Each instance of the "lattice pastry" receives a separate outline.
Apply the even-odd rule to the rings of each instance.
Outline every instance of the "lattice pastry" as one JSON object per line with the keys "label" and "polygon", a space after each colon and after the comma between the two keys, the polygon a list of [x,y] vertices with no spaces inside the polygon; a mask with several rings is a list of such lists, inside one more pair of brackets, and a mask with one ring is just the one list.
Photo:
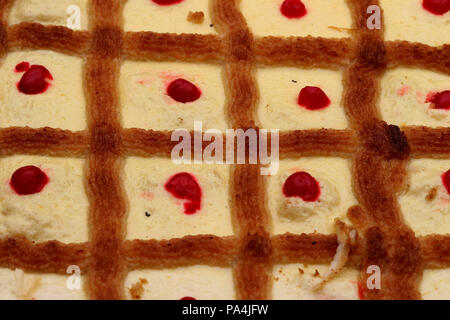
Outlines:
{"label": "lattice pastry", "polygon": [[[139,299],[392,299],[450,298],[450,25],[449,0],[111,0],[0,0],[0,50],[2,57],[0,72],[0,298]],[[203,129],[252,128],[280,129],[280,165],[278,173],[267,177],[260,174],[261,165],[175,164],[170,159],[172,149],[171,132],[179,128],[194,129],[194,121],[202,121]],[[368,20],[380,13],[381,28],[368,28]]]}

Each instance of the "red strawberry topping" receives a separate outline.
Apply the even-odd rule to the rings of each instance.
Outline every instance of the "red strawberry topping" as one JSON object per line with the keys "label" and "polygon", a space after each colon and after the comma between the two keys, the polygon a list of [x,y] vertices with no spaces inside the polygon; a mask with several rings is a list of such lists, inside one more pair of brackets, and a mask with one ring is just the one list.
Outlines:
{"label": "red strawberry topping", "polygon": [[166,6],[176,4],[181,2],[184,0],[151,0],[155,3],[162,6]]}
{"label": "red strawberry topping", "polygon": [[179,173],[173,176],[167,181],[165,185],[165,189],[175,197],[179,199],[187,200],[184,204],[184,213],[188,215],[196,213],[201,207],[201,202],[202,192],[200,187],[194,176],[188,173],[184,172],[183,173]]}
{"label": "red strawberry topping", "polygon": [[190,82],[186,80],[182,79],[177,79],[170,83],[167,89],[167,94],[173,99],[178,102],[184,103],[191,102],[195,101],[200,98],[201,94],[200,89]]}
{"label": "red strawberry topping", "polygon": [[450,90],[446,90],[438,93],[429,94],[426,101],[432,103],[434,109],[440,109],[449,110],[450,108]]}
{"label": "red strawberry topping", "polygon": [[442,180],[444,185],[447,190],[447,191],[450,195],[450,170],[449,170],[442,175]]}
{"label": "red strawberry topping", "polygon": [[423,0],[422,6],[423,4],[424,9],[436,15],[443,15],[450,11],[450,0]]}
{"label": "red strawberry topping", "polygon": [[45,92],[48,88],[50,84],[47,80],[53,80],[53,78],[49,71],[44,66],[38,65],[31,65],[30,67],[28,62],[22,62],[17,65],[15,69],[16,72],[25,72],[17,85],[18,90],[23,93],[29,95],[39,94]]}
{"label": "red strawberry topping", "polygon": [[283,186],[283,192],[286,197],[298,197],[302,198],[305,202],[312,202],[317,201],[320,195],[320,188],[319,184],[309,173],[305,172],[296,172],[289,177],[285,182]]}
{"label": "red strawberry topping", "polygon": [[38,193],[42,190],[49,181],[49,179],[45,173],[39,168],[35,166],[25,166],[16,170],[13,174],[10,181],[10,185],[17,194],[22,195],[28,195]]}
{"label": "red strawberry topping", "polygon": [[286,17],[290,19],[296,18],[300,18],[306,15],[307,11],[305,6],[302,1],[298,0],[285,0],[282,4],[280,10],[282,14]]}
{"label": "red strawberry topping", "polygon": [[323,91],[323,90],[317,87],[307,86],[300,91],[298,98],[298,104],[303,107],[309,110],[317,110],[325,108],[329,106],[331,102],[327,95]]}

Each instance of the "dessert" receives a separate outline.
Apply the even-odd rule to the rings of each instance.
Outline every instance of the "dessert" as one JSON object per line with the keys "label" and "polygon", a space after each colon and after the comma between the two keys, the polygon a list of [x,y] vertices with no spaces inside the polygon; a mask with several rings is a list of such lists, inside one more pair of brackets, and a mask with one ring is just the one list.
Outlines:
{"label": "dessert", "polygon": [[[217,0],[96,0],[84,1],[10,0],[0,2],[1,32],[0,109],[0,298],[7,299],[288,299],[449,299],[450,245],[449,216],[450,168],[449,83],[450,67],[448,1],[282,0]],[[268,177],[261,175],[261,164],[173,163],[171,153],[178,141],[172,141],[172,133],[178,129],[193,130],[195,121],[201,121],[204,129],[222,133],[227,129],[280,129],[280,169]],[[377,19],[375,5],[380,6],[380,29],[368,27],[367,18]]]}

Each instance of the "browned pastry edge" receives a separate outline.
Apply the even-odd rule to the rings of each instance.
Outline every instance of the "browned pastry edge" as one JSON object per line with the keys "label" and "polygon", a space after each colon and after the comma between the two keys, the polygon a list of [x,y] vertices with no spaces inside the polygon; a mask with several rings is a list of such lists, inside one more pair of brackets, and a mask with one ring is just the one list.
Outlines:
{"label": "browned pastry edge", "polygon": [[281,38],[270,36],[267,37],[255,38],[254,51],[257,62],[263,65],[287,65],[311,68],[324,67],[329,68],[346,66],[355,54],[355,49],[350,39],[331,39],[311,37],[291,37]]}
{"label": "browned pastry edge", "polygon": [[411,43],[404,41],[390,41],[385,43],[386,49],[386,58],[389,68],[400,66],[422,68],[442,72],[450,76],[450,44],[443,45],[440,47],[431,47],[424,44],[416,43]]}
{"label": "browned pastry edge", "polygon": [[361,289],[362,299],[417,299],[421,297],[418,288],[423,268],[419,244],[413,232],[404,222],[397,200],[397,196],[402,187],[406,174],[406,162],[409,156],[410,150],[406,137],[398,127],[388,125],[380,121],[379,109],[377,105],[380,93],[380,78],[387,66],[387,52],[383,37],[383,30],[368,30],[366,26],[366,10],[369,5],[379,5],[378,1],[366,0],[353,0],[349,2],[357,31],[357,56],[347,71],[345,77],[344,106],[354,128],[358,131],[362,144],[353,161],[353,183],[356,195],[361,207],[357,206],[350,209],[348,215],[362,240],[359,250],[361,264],[360,283],[366,284],[368,276],[366,271],[369,266],[375,265],[381,268],[381,288],[370,290],[364,285]]}
{"label": "browned pastry edge", "polygon": [[300,261],[304,263],[330,263],[335,255],[337,246],[337,240],[336,235],[310,234],[302,234],[300,235],[287,233],[287,234],[272,236],[273,260],[279,263],[295,263]]}
{"label": "browned pastry edge", "polygon": [[34,129],[28,128],[11,127],[0,129],[0,155],[7,156],[17,154],[37,154],[59,156],[86,156],[89,150],[89,137],[87,133],[83,131],[79,132],[73,132],[66,130],[48,128]]}
{"label": "browned pastry edge", "polygon": [[67,54],[75,55],[84,54],[87,52],[91,37],[90,33],[87,31],[77,31],[61,26],[45,26],[35,23],[24,22],[8,28],[8,46],[11,50],[32,49],[40,49],[51,50]]}
{"label": "browned pastry edge", "polygon": [[85,273],[87,269],[87,262],[89,257],[88,244],[84,243],[78,244],[63,244],[57,241],[51,241],[37,244],[23,238],[4,238],[0,240],[0,266],[13,269],[18,268],[24,269],[31,272],[41,272],[66,274],[67,268],[71,265],[79,265],[81,273]]}
{"label": "browned pastry edge", "polygon": [[[222,266],[231,266],[239,252],[237,238],[233,236],[221,237],[210,235],[198,235],[166,240],[125,240],[122,250],[125,260],[126,269],[131,270],[147,268],[169,268],[199,264]],[[78,265],[84,274],[89,268],[89,243],[76,243],[66,244],[56,241],[51,241],[36,243],[20,237],[0,239],[0,263],[3,267],[24,269],[28,271],[66,274],[68,265]],[[281,264],[292,263],[330,263],[336,251],[337,243],[336,235],[312,234],[287,234],[274,235],[271,239],[273,252],[272,257],[273,262]],[[428,235],[419,237],[420,253],[426,268],[436,269],[450,267],[450,235]],[[355,261],[359,261],[359,248],[364,242],[354,244],[352,255]],[[350,211],[357,211],[361,208],[355,207]],[[352,212],[351,216],[360,214]]]}
{"label": "browned pastry edge", "polygon": [[419,237],[419,240],[421,248],[421,255],[424,262],[425,267],[430,268],[450,268],[450,235],[430,235]]}
{"label": "browned pastry edge", "polygon": [[121,133],[118,90],[117,82],[119,71],[119,59],[122,42],[122,35],[120,31],[122,6],[124,1],[104,0],[93,0],[90,7],[92,20],[93,36],[91,47],[84,67],[86,96],[89,118],[88,125],[91,137],[91,151],[88,159],[87,182],[87,192],[90,202],[89,214],[90,266],[88,273],[88,291],[91,299],[122,299],[124,294],[123,282],[124,278],[124,266],[122,252],[125,230],[125,217],[127,209],[127,203],[121,179],[123,164],[123,160],[120,153],[122,140]]}
{"label": "browned pastry edge", "polygon": [[258,100],[258,92],[254,75],[255,65],[288,65],[301,67],[346,68],[344,75],[344,107],[351,126],[351,130],[305,130],[280,133],[280,158],[308,156],[337,156],[353,158],[354,182],[356,193],[361,204],[350,209],[348,215],[358,231],[358,243],[351,248],[350,266],[361,268],[361,282],[366,280],[365,268],[375,263],[382,267],[382,290],[365,291],[364,299],[420,299],[417,287],[423,268],[450,268],[450,239],[448,235],[432,235],[416,238],[404,222],[395,197],[402,187],[408,158],[449,158],[449,128],[406,127],[401,131],[380,121],[378,108],[379,80],[386,69],[398,66],[418,67],[450,74],[450,45],[435,47],[401,41],[383,42],[383,30],[366,30],[366,7],[378,1],[350,0],[356,31],[353,39],[330,39],[306,37],[266,37],[254,39],[234,0],[213,0],[213,18],[220,35],[162,34],[150,32],[123,32],[121,28],[121,13],[124,0],[90,0],[90,31],[74,31],[64,27],[25,23],[7,27],[5,17],[14,0],[0,0],[0,54],[5,55],[8,50],[47,49],[67,54],[87,57],[84,67],[88,115],[88,130],[79,132],[48,128],[0,128],[0,155],[27,154],[88,157],[87,190],[90,202],[90,230],[88,243],[68,244],[52,241],[37,244],[21,238],[0,238],[0,267],[21,268],[27,271],[65,273],[67,265],[76,264],[87,274],[89,297],[95,299],[118,299],[124,297],[123,283],[125,271],[141,268],[156,268],[203,264],[233,267],[238,299],[270,298],[272,263],[329,263],[333,258],[337,246],[336,235],[307,234],[297,235],[287,234],[270,236],[271,222],[265,203],[264,180],[259,174],[259,165],[245,165],[232,168],[230,195],[232,199],[232,217],[236,236],[230,237],[202,235],[168,240],[141,240],[125,241],[125,219],[127,204],[121,179],[125,155],[168,156],[174,143],[170,141],[170,132],[158,132],[140,129],[121,129],[117,87],[118,68],[122,59],[169,61],[177,60],[223,64],[227,97],[226,106],[228,119],[233,128],[255,128],[255,110]]}
{"label": "browned pastry edge", "polygon": [[150,32],[125,32],[123,52],[124,56],[129,59],[142,60],[148,60],[165,61],[178,60],[194,62],[214,62],[218,63],[224,60],[224,50],[221,37],[213,35],[185,34],[180,35],[167,33],[163,34]]}
{"label": "browned pastry edge", "polygon": [[450,158],[450,128],[438,128],[416,127],[407,127],[402,129],[404,131],[411,149],[411,156],[414,158],[428,158],[432,157],[437,158]]}
{"label": "browned pastry edge", "polygon": [[[271,284],[269,275],[271,270],[270,260],[271,248],[268,226],[270,222],[270,218],[265,206],[264,187],[264,182],[258,165],[239,165],[231,169],[230,193],[231,197],[231,214],[235,232],[239,240],[239,253],[233,269],[237,299],[266,299],[270,297]],[[255,127],[254,115],[258,99],[258,93],[256,81],[254,74],[254,40],[245,20],[238,8],[238,2],[234,0],[212,0],[212,6],[213,20],[219,31],[223,32],[226,54],[224,73],[226,93],[226,112],[232,128],[246,128]]]}
{"label": "browned pastry edge", "polygon": [[126,264],[128,269],[158,268],[175,267],[198,264],[204,264],[220,266],[231,266],[238,250],[235,237],[219,237],[211,235],[200,235],[198,236],[187,236],[179,239],[163,240],[135,240],[127,241],[124,246],[124,254],[126,257]]}

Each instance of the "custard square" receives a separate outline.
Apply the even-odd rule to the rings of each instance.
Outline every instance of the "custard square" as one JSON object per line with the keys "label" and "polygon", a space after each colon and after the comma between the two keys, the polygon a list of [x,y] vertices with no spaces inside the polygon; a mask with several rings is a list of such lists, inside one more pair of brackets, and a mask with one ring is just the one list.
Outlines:
{"label": "custard square", "polygon": [[450,170],[450,160],[430,159],[412,159],[408,168],[408,181],[404,192],[400,195],[398,200],[406,222],[418,236],[422,236],[430,234],[446,234],[450,233],[450,195],[445,186],[443,180],[443,174]]}
{"label": "custard square", "polygon": [[450,11],[443,15],[436,15],[423,8],[423,0],[380,0],[380,5],[383,10],[385,29],[385,41],[405,40],[411,42],[418,42],[432,46],[439,46],[446,43],[450,43],[450,34],[448,31],[450,24]]}
{"label": "custard square", "polygon": [[[167,269],[147,270],[136,270],[129,273],[125,280],[126,295],[127,299],[160,300],[179,300],[186,297],[194,298],[197,300],[230,300],[235,299],[235,291],[233,283],[233,277],[231,268],[208,266],[204,265],[197,265],[193,266]],[[133,286],[138,286],[139,290],[132,290]]]}
{"label": "custard square", "polygon": [[425,269],[423,275],[422,280],[419,286],[419,290],[424,300],[446,300],[450,299],[450,268],[444,269]]}
{"label": "custard square", "polygon": [[[2,85],[0,89],[0,124],[1,128],[16,126],[23,127],[27,126],[32,128],[51,127],[76,131],[86,129],[87,124],[86,115],[86,103],[84,95],[82,68],[83,62],[81,58],[66,55],[46,50],[10,52],[3,61],[0,68],[0,81]],[[30,66],[37,65],[45,67],[50,73],[53,80],[47,79],[49,86],[44,92],[36,94],[25,94],[18,89],[18,84],[26,73],[15,71],[16,66],[23,62],[28,62]]]}
{"label": "custard square", "polygon": [[[309,158],[281,160],[278,174],[268,177],[266,182],[268,203],[269,209],[272,217],[273,233],[278,234],[290,233],[297,234],[315,232],[325,234],[335,233],[335,219],[338,218],[348,223],[346,213],[350,207],[357,204],[352,188],[351,165],[350,160],[334,157],[312,157]],[[320,193],[318,199],[314,201],[305,201],[300,197],[285,196],[283,189],[287,179],[296,172],[305,172],[314,178],[320,188]]]}
{"label": "custard square", "polygon": [[[181,128],[192,130],[194,126],[194,121],[202,121],[203,128],[213,128],[221,130],[228,129],[225,111],[225,92],[222,79],[221,67],[205,64],[196,64],[180,62],[145,62],[127,61],[121,66],[120,85],[120,92],[122,108],[122,118],[124,127],[129,127],[157,130],[175,130]],[[186,103],[178,102],[168,95],[167,89],[170,84],[177,79],[187,80],[201,90],[201,96],[195,101]]]}
{"label": "custard square", "polygon": [[241,10],[253,34],[260,37],[267,36],[308,36],[330,38],[339,38],[350,37],[350,29],[352,26],[352,19],[350,9],[345,0],[330,0],[326,1],[316,0],[302,0],[307,12],[306,15],[300,18],[288,18],[282,14],[280,9],[284,0],[260,0],[256,1],[250,0],[241,0]]}
{"label": "custard square", "polygon": [[329,271],[330,266],[322,264],[313,264],[309,265],[299,264],[287,264],[283,265],[275,265],[273,269],[273,284],[272,295],[274,300],[358,300],[358,283],[359,271],[355,269],[345,268],[335,277],[318,289],[315,288],[322,280],[323,276]]}
{"label": "custard square", "polygon": [[[16,0],[10,12],[8,23],[11,24],[17,24],[23,22],[30,22],[39,23],[45,25],[55,25],[68,27],[74,29],[81,29],[86,30],[88,27],[88,0]],[[74,27],[74,23],[79,23],[79,27]]]}
{"label": "custard square", "polygon": [[418,69],[406,68],[402,67],[386,71],[381,80],[381,94],[379,104],[382,119],[391,124],[402,126],[450,127],[450,111],[443,109],[437,109],[432,107],[429,99],[433,94],[448,90],[450,90],[450,76],[440,73],[432,71]]}
{"label": "custard square", "polygon": [[[128,0],[125,5],[123,14],[125,31],[149,31],[161,33],[171,33],[208,34],[212,34],[216,33],[212,20],[210,9],[210,0],[183,1],[169,5],[159,5],[151,0]],[[189,12],[203,14],[203,19],[193,22],[188,19]]]}
{"label": "custard square", "polygon": [[[183,237],[187,235],[210,234],[221,236],[233,235],[230,209],[229,190],[229,165],[175,165],[170,159],[129,157],[126,161],[125,168],[125,186],[130,205],[129,209],[127,239],[167,239]],[[201,191],[200,207],[192,212],[185,211],[188,200],[177,198],[165,188],[167,182],[177,173],[187,173],[194,178]]]}
{"label": "custard square", "polygon": [[[257,111],[258,122],[261,127],[266,128],[288,130],[300,130],[326,128],[333,129],[343,129],[348,128],[349,124],[342,103],[343,88],[342,79],[342,72],[338,71],[321,69],[301,69],[290,67],[269,67],[257,69],[256,78],[258,83],[260,99]],[[330,101],[329,105],[322,109],[310,110],[298,104],[298,97],[301,90],[306,86],[318,87],[325,93]]]}
{"label": "custard square", "polygon": [[[0,237],[12,237],[23,236],[32,241],[41,242],[55,240],[65,243],[82,242],[88,241],[88,200],[84,186],[84,159],[17,155],[0,159]],[[16,170],[26,166],[36,166],[48,176],[48,182],[39,193],[20,195],[12,188],[10,183],[12,175]]]}
{"label": "custard square", "polygon": [[24,272],[20,269],[13,270],[2,268],[0,270],[0,299],[3,300],[84,300],[88,298],[84,289],[85,276],[80,276],[80,282],[78,287],[71,284],[70,275],[45,274]]}

